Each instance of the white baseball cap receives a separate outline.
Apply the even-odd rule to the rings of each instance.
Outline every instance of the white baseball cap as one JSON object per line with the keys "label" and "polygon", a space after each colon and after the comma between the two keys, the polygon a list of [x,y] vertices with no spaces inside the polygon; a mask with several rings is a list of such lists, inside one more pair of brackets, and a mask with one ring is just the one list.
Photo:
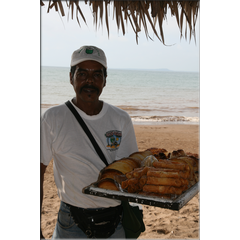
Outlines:
{"label": "white baseball cap", "polygon": [[98,62],[104,66],[106,69],[107,67],[107,60],[104,51],[94,46],[83,46],[73,52],[71,59],[71,63],[70,65],[71,67],[76,65],[80,63],[88,60],[92,60]]}

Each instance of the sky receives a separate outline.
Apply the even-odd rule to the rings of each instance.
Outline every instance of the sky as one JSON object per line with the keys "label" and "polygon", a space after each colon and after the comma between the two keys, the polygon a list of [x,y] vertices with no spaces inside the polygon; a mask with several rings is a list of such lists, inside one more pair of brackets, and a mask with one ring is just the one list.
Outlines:
{"label": "sky", "polygon": [[109,26],[110,32],[109,38],[106,28],[105,21],[103,26],[98,26],[97,32],[95,24],[93,26],[93,19],[90,7],[84,1],[80,1],[80,6],[86,19],[87,25],[84,22],[80,15],[79,16],[81,27],[78,24],[75,15],[73,21],[68,15],[69,10],[64,2],[63,6],[65,7],[65,16],[63,17],[53,9],[47,14],[48,3],[41,7],[41,62],[42,66],[50,66],[69,67],[71,55],[73,51],[79,48],[83,45],[94,45],[103,49],[106,54],[109,68],[126,69],[161,69],[166,68],[173,71],[184,71],[199,72],[199,34],[199,20],[197,20],[196,29],[196,43],[193,37],[190,42],[184,38],[180,39],[180,31],[177,25],[175,18],[168,14],[167,19],[163,25],[165,41],[166,45],[173,45],[171,46],[165,46],[157,39],[149,25],[149,34],[153,40],[147,39],[144,30],[143,25],[139,36],[138,45],[136,42],[136,38],[131,26],[128,21],[125,35],[123,37],[122,29],[118,30],[112,12],[112,4],[110,8]]}

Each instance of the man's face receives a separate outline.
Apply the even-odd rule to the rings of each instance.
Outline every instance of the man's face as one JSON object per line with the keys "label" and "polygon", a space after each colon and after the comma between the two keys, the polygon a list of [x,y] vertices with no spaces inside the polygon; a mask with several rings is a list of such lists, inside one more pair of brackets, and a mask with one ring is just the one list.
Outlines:
{"label": "man's face", "polygon": [[83,62],[78,64],[75,71],[74,76],[70,75],[70,82],[73,86],[74,90],[75,91],[77,100],[83,102],[93,102],[98,101],[103,89],[106,83],[106,79],[104,75],[103,67],[100,63],[93,61],[85,61]]}

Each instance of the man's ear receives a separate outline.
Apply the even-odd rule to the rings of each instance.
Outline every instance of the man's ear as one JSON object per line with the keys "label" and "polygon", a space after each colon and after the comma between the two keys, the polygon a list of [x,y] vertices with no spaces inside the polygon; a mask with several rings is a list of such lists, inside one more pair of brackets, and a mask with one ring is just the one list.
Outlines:
{"label": "man's ear", "polygon": [[107,76],[106,75],[103,87],[107,86],[106,85],[106,80]]}
{"label": "man's ear", "polygon": [[72,75],[71,71],[69,74],[70,79],[70,83],[73,84]]}

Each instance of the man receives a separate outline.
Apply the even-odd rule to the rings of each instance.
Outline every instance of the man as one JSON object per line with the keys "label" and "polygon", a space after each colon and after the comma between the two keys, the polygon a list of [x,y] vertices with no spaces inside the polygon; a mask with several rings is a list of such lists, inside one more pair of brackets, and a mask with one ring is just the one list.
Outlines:
{"label": "man", "polygon": [[[43,177],[47,166],[53,157],[55,163],[53,164],[55,182],[58,190],[58,194],[61,201],[57,223],[53,235],[53,239],[60,238],[87,238],[88,234],[94,232],[94,229],[86,229],[85,224],[86,220],[81,214],[79,223],[74,216],[72,208],[76,207],[91,216],[101,211],[110,213],[117,212],[112,222],[107,225],[107,229],[112,229],[109,238],[125,238],[125,233],[120,220],[122,214],[120,205],[121,201],[84,194],[82,192],[82,188],[96,181],[100,170],[106,167],[98,155],[89,139],[72,113],[65,104],[48,109],[44,114],[41,120],[41,206],[43,197]],[[138,151],[138,149],[131,119],[127,113],[120,109],[98,99],[106,85],[107,69],[107,62],[105,54],[102,50],[94,46],[84,46],[73,52],[71,60],[70,82],[75,92],[75,96],[70,102],[83,119],[100,147],[109,163],[127,156],[134,152]],[[100,226],[101,234],[106,230],[104,216],[96,228]]]}

